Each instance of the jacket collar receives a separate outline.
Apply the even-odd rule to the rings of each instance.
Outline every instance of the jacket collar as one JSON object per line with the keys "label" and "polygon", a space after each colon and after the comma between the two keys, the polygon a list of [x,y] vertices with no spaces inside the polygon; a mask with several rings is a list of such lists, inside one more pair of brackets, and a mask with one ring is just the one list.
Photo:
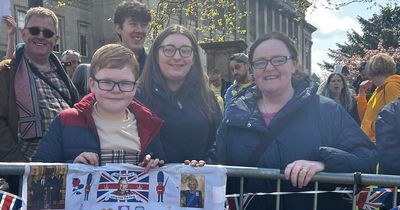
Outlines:
{"label": "jacket collar", "polygon": [[[257,106],[257,101],[261,96],[255,85],[251,87],[246,89],[238,94],[232,101],[232,102],[226,110],[225,110],[223,122],[233,126],[246,127],[252,127],[259,130],[266,130],[265,124],[262,115]],[[271,122],[271,125],[279,121],[285,116],[289,115],[295,112],[310,101],[312,97],[316,96],[317,89],[317,85],[307,77],[294,86],[295,90],[294,96],[289,101],[276,115]]]}

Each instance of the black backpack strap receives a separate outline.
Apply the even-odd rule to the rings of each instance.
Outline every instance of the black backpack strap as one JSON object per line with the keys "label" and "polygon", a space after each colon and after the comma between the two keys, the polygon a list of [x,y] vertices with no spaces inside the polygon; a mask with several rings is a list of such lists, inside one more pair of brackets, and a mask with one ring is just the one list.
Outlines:
{"label": "black backpack strap", "polygon": [[269,131],[266,135],[263,142],[259,145],[257,149],[250,158],[247,165],[250,166],[256,166],[261,156],[266,150],[269,145],[270,145],[277,135],[278,133],[288,120],[290,118],[289,116],[285,116],[282,120],[278,122],[275,126],[271,127]]}

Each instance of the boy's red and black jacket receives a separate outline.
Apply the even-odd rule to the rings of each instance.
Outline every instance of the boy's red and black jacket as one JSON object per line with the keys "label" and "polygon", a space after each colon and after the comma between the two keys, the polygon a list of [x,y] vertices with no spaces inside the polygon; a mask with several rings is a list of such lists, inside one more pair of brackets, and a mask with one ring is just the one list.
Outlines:
{"label": "boy's red and black jacket", "polygon": [[[83,152],[92,152],[100,155],[100,143],[96,127],[92,115],[93,107],[96,101],[94,94],[92,93],[86,96],[78,103],[74,105],[74,108],[63,110],[54,120],[47,133],[41,142],[37,151],[33,158],[33,161],[40,162],[72,162],[77,156]],[[156,116],[151,110],[147,108],[134,98],[128,108],[135,116],[137,123],[138,132],[141,143],[141,159],[147,154],[152,154],[152,157],[162,159],[163,157],[160,141],[158,135],[160,129],[163,124],[163,120]]]}

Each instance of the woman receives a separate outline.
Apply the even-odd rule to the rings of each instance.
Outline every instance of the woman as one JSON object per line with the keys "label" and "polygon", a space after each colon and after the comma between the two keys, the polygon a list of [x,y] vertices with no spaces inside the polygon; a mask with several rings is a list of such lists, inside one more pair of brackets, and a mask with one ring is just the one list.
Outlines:
{"label": "woman", "polygon": [[72,108],[62,111],[54,120],[47,134],[40,143],[39,148],[33,160],[43,162],[60,162],[89,164],[96,166],[108,163],[125,163],[138,164],[142,166],[153,167],[163,163],[158,159],[152,160],[149,153],[157,154],[155,148],[157,142],[156,137],[163,121],[157,117],[148,109],[133,99],[136,89],[139,72],[139,66],[132,51],[118,44],[109,44],[100,48],[94,53],[91,64],[89,83],[92,93],[86,96]]}
{"label": "woman", "polygon": [[[298,70],[298,54],[294,45],[287,36],[279,33],[272,33],[259,38],[250,48],[249,58],[255,79],[255,86],[244,91],[234,98],[230,106],[225,110],[223,120],[219,128],[217,138],[217,151],[218,163],[239,166],[254,166],[268,168],[276,168],[284,170],[284,176],[287,181],[282,181],[281,192],[295,191],[312,190],[314,186],[308,186],[309,181],[317,173],[322,171],[333,172],[356,172],[374,173],[376,164],[376,151],[374,146],[342,107],[333,101],[316,94],[317,86],[305,75]],[[293,194],[281,197],[281,209],[312,209],[312,201],[313,195]],[[343,202],[338,194],[319,194],[318,199],[318,209],[351,209],[351,203]],[[247,192],[274,192],[276,188],[276,181],[249,179],[246,184]],[[263,209],[275,209],[275,196],[256,196],[247,208],[248,210]],[[237,185],[230,183],[228,187],[228,193],[238,192]]]}
{"label": "woman", "polygon": [[215,142],[215,137],[217,128],[221,119],[221,112],[216,101],[213,93],[208,87],[208,83],[207,76],[203,70],[200,60],[199,51],[199,47],[194,36],[189,30],[182,26],[178,25],[174,25],[167,28],[159,34],[149,52],[141,78],[137,97],[141,102],[154,111],[161,118],[166,122],[160,131],[160,138],[163,150],[165,155],[163,159],[167,162],[181,163],[185,160],[197,159],[198,160],[204,160],[208,154],[207,153]]}
{"label": "woman", "polygon": [[332,99],[337,103],[343,106],[345,109],[353,118],[360,125],[360,121],[357,109],[357,105],[355,99],[356,98],[353,98],[351,94],[351,90],[345,78],[342,74],[338,73],[333,73],[328,76],[328,77],[326,82],[322,83],[320,87],[319,86],[318,94],[321,95],[328,97]]}
{"label": "woman", "polygon": [[74,72],[72,77],[72,81],[76,88],[77,88],[80,98],[84,97],[85,96],[89,93],[90,93],[90,89],[89,85],[88,80],[90,76],[90,64],[83,63],[85,64],[79,64],[75,71]]}
{"label": "woman", "polygon": [[[396,63],[392,57],[384,53],[379,53],[370,59],[367,64],[367,74],[370,80],[365,81],[360,84],[359,95],[357,98],[357,102],[358,110],[361,121],[361,128],[368,136],[373,143],[376,143],[375,130],[375,122],[378,114],[381,109],[387,104],[394,100],[400,96],[400,75],[395,75],[396,69]],[[372,85],[378,86],[377,87],[368,102],[366,96],[369,89],[371,89]]]}

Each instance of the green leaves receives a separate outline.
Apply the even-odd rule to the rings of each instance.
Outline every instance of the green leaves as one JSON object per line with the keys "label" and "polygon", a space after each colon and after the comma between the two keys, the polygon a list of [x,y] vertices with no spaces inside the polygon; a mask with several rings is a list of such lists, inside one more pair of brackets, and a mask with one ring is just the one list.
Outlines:
{"label": "green leaves", "polygon": [[231,40],[237,35],[242,35],[246,33],[246,26],[241,24],[242,20],[246,17],[246,0],[205,0],[201,1],[193,0],[180,0],[182,1],[161,0],[158,4],[153,7],[152,12],[153,20],[151,24],[150,39],[154,39],[161,30],[170,24],[177,23],[195,31],[199,42],[210,42]]}

